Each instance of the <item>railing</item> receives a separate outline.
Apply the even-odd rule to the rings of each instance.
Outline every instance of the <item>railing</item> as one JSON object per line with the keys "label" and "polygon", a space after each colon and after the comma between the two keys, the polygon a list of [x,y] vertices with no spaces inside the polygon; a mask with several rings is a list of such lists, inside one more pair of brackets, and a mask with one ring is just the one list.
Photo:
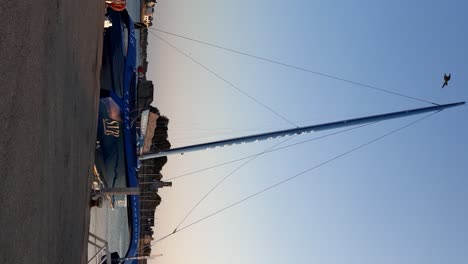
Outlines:
{"label": "railing", "polygon": [[88,243],[92,246],[94,246],[97,251],[96,252],[88,261],[87,263],[89,264],[93,263],[98,264],[111,264],[110,253],[109,255],[108,246],[108,242],[105,240],[90,232],[89,234]]}

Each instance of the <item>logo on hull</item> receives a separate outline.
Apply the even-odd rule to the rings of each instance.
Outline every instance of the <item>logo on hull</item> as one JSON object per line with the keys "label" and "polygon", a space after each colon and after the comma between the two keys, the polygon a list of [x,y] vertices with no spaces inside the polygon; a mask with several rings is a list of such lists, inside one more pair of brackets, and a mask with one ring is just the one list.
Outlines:
{"label": "logo on hull", "polygon": [[110,136],[119,137],[120,133],[119,125],[120,125],[119,121],[116,121],[111,119],[103,118],[103,123],[104,131],[105,135]]}

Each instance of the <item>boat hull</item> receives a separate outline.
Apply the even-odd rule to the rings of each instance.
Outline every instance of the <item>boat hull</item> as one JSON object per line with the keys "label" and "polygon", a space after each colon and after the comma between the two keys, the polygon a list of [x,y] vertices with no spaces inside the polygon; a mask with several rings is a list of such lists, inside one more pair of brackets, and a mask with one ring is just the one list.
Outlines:
{"label": "boat hull", "polygon": [[[96,167],[104,182],[108,188],[119,187],[138,187],[137,162],[137,147],[136,130],[133,120],[133,115],[136,105],[136,89],[137,85],[136,66],[136,40],[133,22],[126,10],[119,12],[109,9],[107,14],[112,22],[113,26],[105,30],[101,75],[101,92],[99,104],[97,143],[95,158]],[[128,207],[128,223],[130,239],[128,249],[124,257],[135,257],[138,252],[140,212],[139,207],[139,196],[131,195],[113,196],[113,203]],[[128,261],[124,263],[134,263],[134,261]]]}

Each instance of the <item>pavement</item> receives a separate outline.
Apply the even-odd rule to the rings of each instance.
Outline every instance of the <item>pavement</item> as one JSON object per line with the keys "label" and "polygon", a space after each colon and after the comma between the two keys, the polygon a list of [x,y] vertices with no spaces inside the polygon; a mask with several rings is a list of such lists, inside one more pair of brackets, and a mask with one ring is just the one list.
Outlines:
{"label": "pavement", "polygon": [[89,189],[91,178],[96,130],[104,7],[104,1],[38,0],[32,2],[22,1],[2,0],[0,6],[0,188],[0,263],[65,263],[69,264],[87,263],[87,244],[90,212],[89,207]]}

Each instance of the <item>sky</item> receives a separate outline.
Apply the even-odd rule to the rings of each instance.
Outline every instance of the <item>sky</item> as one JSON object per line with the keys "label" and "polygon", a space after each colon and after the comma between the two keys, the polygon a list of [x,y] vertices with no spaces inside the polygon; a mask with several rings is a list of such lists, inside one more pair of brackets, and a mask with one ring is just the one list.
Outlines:
{"label": "sky", "polygon": [[[153,259],[151,263],[174,264],[191,263],[255,264],[297,263],[345,264],[389,263],[464,263],[468,257],[468,162],[468,107],[463,106],[443,111],[400,131],[181,231],[155,245],[152,253],[164,255]],[[230,48],[437,103],[464,101],[468,99],[468,22],[466,1],[331,1],[279,1],[159,0],[155,10],[155,21],[153,27]],[[430,105],[422,102],[241,56],[162,33],[157,34],[207,67],[297,125],[314,124]],[[290,128],[290,124],[228,85],[151,34],[148,49],[149,67],[147,77],[155,82],[154,105],[170,119],[169,140],[174,147],[260,132]],[[181,226],[185,226],[262,189],[310,168],[422,117],[414,116],[380,123],[260,156],[240,169],[209,195]],[[173,187],[159,191],[163,201],[157,209],[155,236],[159,238],[171,233],[197,201],[217,182],[243,163],[238,162],[173,180]],[[166,179],[264,151],[283,140],[274,140],[170,157],[162,172]],[[294,137],[281,146],[328,134],[334,130]],[[444,72],[453,76],[448,87],[441,89]]]}

